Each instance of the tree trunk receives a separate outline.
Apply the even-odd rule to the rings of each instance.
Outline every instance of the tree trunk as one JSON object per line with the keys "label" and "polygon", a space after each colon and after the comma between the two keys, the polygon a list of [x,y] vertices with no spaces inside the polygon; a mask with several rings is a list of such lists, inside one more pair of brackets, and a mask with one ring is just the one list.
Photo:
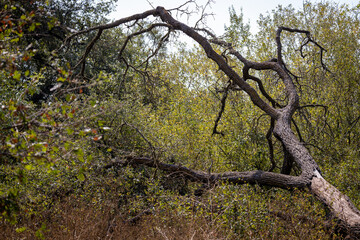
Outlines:
{"label": "tree trunk", "polygon": [[286,149],[298,165],[301,166],[302,172],[301,177],[308,185],[311,191],[330,211],[333,217],[335,217],[338,221],[338,227],[349,235],[353,239],[360,239],[360,212],[350,200],[347,196],[343,194],[336,188],[328,182],[321,176],[319,168],[307,149],[299,141],[291,130],[290,121],[282,119],[275,124],[275,133],[282,141]]}
{"label": "tree trunk", "polygon": [[293,163],[294,161],[291,155],[286,149],[284,145],[283,146],[284,158],[282,166],[281,171],[282,174],[286,174],[288,175],[290,174],[293,167]]}
{"label": "tree trunk", "polygon": [[347,196],[343,194],[336,188],[319,175],[317,177],[313,177],[310,187],[312,193],[331,210],[331,212],[339,221],[339,226],[341,230],[349,234],[350,239],[360,239],[360,211],[358,210]]}

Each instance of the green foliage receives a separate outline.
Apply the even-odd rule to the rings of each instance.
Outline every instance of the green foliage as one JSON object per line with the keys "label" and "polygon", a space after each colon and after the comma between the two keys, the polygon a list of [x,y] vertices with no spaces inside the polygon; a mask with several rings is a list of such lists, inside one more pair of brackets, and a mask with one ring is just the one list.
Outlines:
{"label": "green foliage", "polygon": [[[150,231],[163,226],[199,236],[188,224],[193,223],[199,229],[209,226],[209,235],[231,239],[263,238],[268,239],[304,238],[325,239],[335,236],[331,228],[325,229],[321,223],[325,218],[325,211],[308,193],[295,190],[291,192],[254,186],[233,186],[225,183],[212,187],[189,182],[185,177],[139,166],[123,166],[103,167],[130,156],[149,156],[166,163],[183,165],[208,172],[267,170],[271,167],[266,136],[271,120],[252,105],[248,97],[241,91],[230,92],[218,128],[225,135],[212,135],[214,124],[228,80],[199,48],[187,49],[180,46],[176,53],[167,51],[166,46],[160,49],[156,57],[144,62],[158,44],[163,32],[157,30],[152,34],[134,37],[119,59],[118,54],[126,35],[147,27],[149,22],[140,22],[133,28],[108,30],[101,38],[87,58],[87,65],[83,76],[78,75],[80,69],[72,69],[81,56],[93,34],[85,35],[71,42],[70,49],[59,50],[63,40],[72,30],[79,30],[105,22],[104,14],[109,12],[113,2],[60,1],[12,1],[1,5],[0,50],[0,227],[12,231],[11,236],[46,239],[55,231],[69,234],[76,226],[60,220],[82,215],[103,221],[102,229],[108,229],[110,219],[119,225],[135,221],[136,217],[145,212],[151,216],[140,218],[140,224],[154,223],[153,227],[142,228]],[[226,27],[225,40],[235,42],[234,47],[253,60],[266,61],[275,56],[274,39],[276,27],[281,25],[310,30],[327,51],[322,59],[331,73],[322,70],[317,49],[310,45],[303,49],[306,57],[302,58],[296,50],[303,44],[301,35],[285,34],[283,40],[285,61],[289,69],[297,76],[297,87],[301,96],[301,108],[296,112],[294,119],[304,141],[321,167],[325,176],[349,195],[356,204],[360,204],[358,160],[360,156],[359,95],[359,7],[353,8],[328,3],[306,4],[303,11],[296,11],[291,7],[279,7],[259,20],[260,32],[253,37],[249,31],[249,25],[243,22],[243,16],[230,9],[230,26]],[[276,75],[265,72],[258,74],[271,96],[282,105],[288,100]],[[281,144],[273,137],[276,167],[274,171],[279,172],[283,158]],[[238,71],[242,66],[230,56],[227,61]],[[94,238],[105,238],[102,232]],[[248,83],[258,89],[254,82]],[[81,221],[90,221],[84,216]]]}

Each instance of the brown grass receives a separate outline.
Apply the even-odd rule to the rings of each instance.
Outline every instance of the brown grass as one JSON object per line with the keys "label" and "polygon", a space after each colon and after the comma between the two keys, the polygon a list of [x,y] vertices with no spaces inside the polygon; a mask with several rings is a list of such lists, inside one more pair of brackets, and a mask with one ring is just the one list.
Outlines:
{"label": "brown grass", "polygon": [[[187,219],[175,216],[167,216],[165,221],[164,216],[159,217],[155,214],[144,216],[135,224],[128,221],[124,216],[111,214],[113,209],[96,210],[90,207],[75,207],[71,204],[62,203],[62,211],[55,213],[45,213],[41,216],[37,217],[30,217],[16,225],[5,224],[3,221],[0,227],[0,239],[38,239],[35,234],[41,227],[42,223],[45,223],[46,227],[42,233],[45,239],[63,240],[98,239],[122,239],[126,240],[133,239],[190,239],[222,239],[218,232],[207,225],[205,219]],[[20,233],[15,230],[22,226],[26,226],[26,230]]]}
{"label": "brown grass", "polygon": [[[150,214],[143,214],[136,223],[130,222],[129,212],[119,211],[115,202],[106,202],[96,205],[91,205],[83,199],[75,197],[68,197],[55,205],[50,210],[44,211],[37,215],[22,217],[18,224],[12,225],[0,220],[0,239],[36,239],[73,240],[111,239],[122,240],[143,239],[156,240],[160,239],[183,240],[194,239],[198,240],[225,239],[342,239],[333,234],[332,228],[324,228],[324,219],[304,208],[309,205],[303,198],[297,196],[296,198],[286,199],[282,197],[268,201],[266,207],[268,211],[256,219],[256,199],[249,206],[249,215],[244,215],[235,221],[236,225],[231,225],[228,220],[222,220],[225,214],[223,207],[213,210],[211,206],[202,212],[192,209],[187,209],[187,213],[183,214],[177,209],[167,207],[151,210]],[[235,226],[244,226],[241,231],[235,230]],[[21,227],[25,227],[20,231]]]}

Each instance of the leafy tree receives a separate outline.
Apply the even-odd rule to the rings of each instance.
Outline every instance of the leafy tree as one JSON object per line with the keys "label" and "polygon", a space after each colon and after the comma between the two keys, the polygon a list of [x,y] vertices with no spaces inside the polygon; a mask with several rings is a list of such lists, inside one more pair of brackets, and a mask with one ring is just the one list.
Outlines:
{"label": "leafy tree", "polygon": [[[294,191],[288,193],[276,188],[308,190],[328,208],[343,230],[354,238],[359,236],[359,215],[355,206],[359,201],[356,167],[359,154],[358,77],[358,7],[353,9],[329,3],[305,4],[303,11],[296,12],[292,7],[279,7],[267,16],[262,16],[259,21],[261,31],[253,37],[249,32],[249,26],[243,22],[243,16],[230,9],[230,26],[225,27],[226,33],[221,39],[198,24],[194,29],[176,20],[173,13],[188,13],[190,6],[197,6],[193,0],[179,8],[169,10],[159,7],[109,23],[102,17],[109,12],[112,1],[99,4],[89,1],[17,1],[2,5],[1,52],[1,129],[0,208],[3,218],[23,225],[25,216],[49,218],[51,210],[56,216],[67,211],[56,207],[69,197],[75,209],[82,209],[84,205],[107,217],[105,237],[111,232],[118,215],[126,215],[132,223],[157,209],[161,213],[177,212],[188,220],[196,215],[232,230],[229,238],[246,237],[249,232],[263,238],[278,236],[289,237],[292,233],[278,230],[272,235],[262,234],[263,223],[271,214],[284,219],[289,224],[304,211],[313,212],[317,222],[325,215],[320,204],[314,204],[312,196]],[[200,45],[190,50],[179,44],[177,52],[167,51],[183,32]],[[272,199],[287,200],[289,205],[283,206],[294,216],[288,216],[273,210]],[[38,225],[34,235],[42,239],[46,236],[46,225]],[[322,228],[315,224],[311,228],[319,229],[313,237],[322,238]],[[331,183],[355,200],[355,205]],[[177,221],[174,216],[168,217],[163,222]],[[246,213],[250,221],[239,221]],[[18,232],[29,231],[19,226]],[[196,199],[188,198],[189,194],[194,194]]]}
{"label": "leafy tree", "polygon": [[[1,40],[1,85],[0,90],[1,110],[0,117],[2,134],[0,138],[1,144],[0,150],[1,158],[1,213],[7,218],[14,221],[14,216],[19,210],[21,192],[26,191],[28,180],[28,175],[33,173],[32,180],[50,177],[47,181],[53,181],[63,175],[72,175],[84,179],[84,150],[74,147],[73,143],[84,138],[88,133],[79,130],[73,140],[71,136],[78,129],[71,123],[82,104],[80,99],[76,99],[74,92],[74,86],[78,93],[84,91],[76,83],[67,81],[72,75],[67,55],[59,57],[56,51],[61,45],[66,34],[70,32],[71,25],[67,21],[76,19],[71,15],[81,11],[88,11],[85,18],[81,17],[74,27],[90,27],[91,19],[95,25],[105,21],[95,14],[107,14],[110,2],[98,6],[99,10],[93,11],[95,6],[90,2],[71,1],[71,7],[69,1],[9,1],[1,4],[2,23],[0,36]],[[55,93],[57,83],[67,83],[72,90],[65,88]],[[59,155],[72,152],[67,159],[63,158],[61,163],[55,161]],[[76,165],[80,168],[70,169],[68,164]],[[50,100],[48,95],[52,92],[53,96]],[[94,130],[88,134],[96,135]],[[47,105],[41,102],[47,99]],[[43,181],[44,186],[50,182]],[[49,172],[50,176],[44,177]],[[20,184],[19,188],[15,183]],[[85,116],[84,111],[81,116]]]}

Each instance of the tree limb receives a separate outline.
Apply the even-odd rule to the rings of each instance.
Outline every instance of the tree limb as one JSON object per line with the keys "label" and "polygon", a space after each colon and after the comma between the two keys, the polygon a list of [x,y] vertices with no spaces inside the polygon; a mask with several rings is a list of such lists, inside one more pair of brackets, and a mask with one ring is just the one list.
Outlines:
{"label": "tree limb", "polygon": [[217,117],[214,124],[213,131],[212,135],[216,134],[220,134],[220,135],[224,136],[224,133],[220,131],[220,133],[217,129],[219,122],[221,119],[223,113],[225,109],[226,101],[228,94],[229,89],[231,85],[231,83],[230,81],[224,90],[223,96],[221,100],[221,107]]}
{"label": "tree limb", "polygon": [[151,158],[145,157],[141,157],[127,156],[124,161],[117,161],[110,163],[102,168],[107,169],[117,166],[122,167],[129,165],[133,166],[140,165],[144,165],[164,171],[183,175],[191,180],[196,182],[209,183],[213,184],[220,181],[236,184],[258,184],[260,185],[277,187],[286,189],[297,188],[305,188],[310,182],[309,180],[301,177],[287,175],[263,171],[257,170],[258,171],[236,172],[210,173],[191,169],[184,166],[164,163],[156,161]]}

